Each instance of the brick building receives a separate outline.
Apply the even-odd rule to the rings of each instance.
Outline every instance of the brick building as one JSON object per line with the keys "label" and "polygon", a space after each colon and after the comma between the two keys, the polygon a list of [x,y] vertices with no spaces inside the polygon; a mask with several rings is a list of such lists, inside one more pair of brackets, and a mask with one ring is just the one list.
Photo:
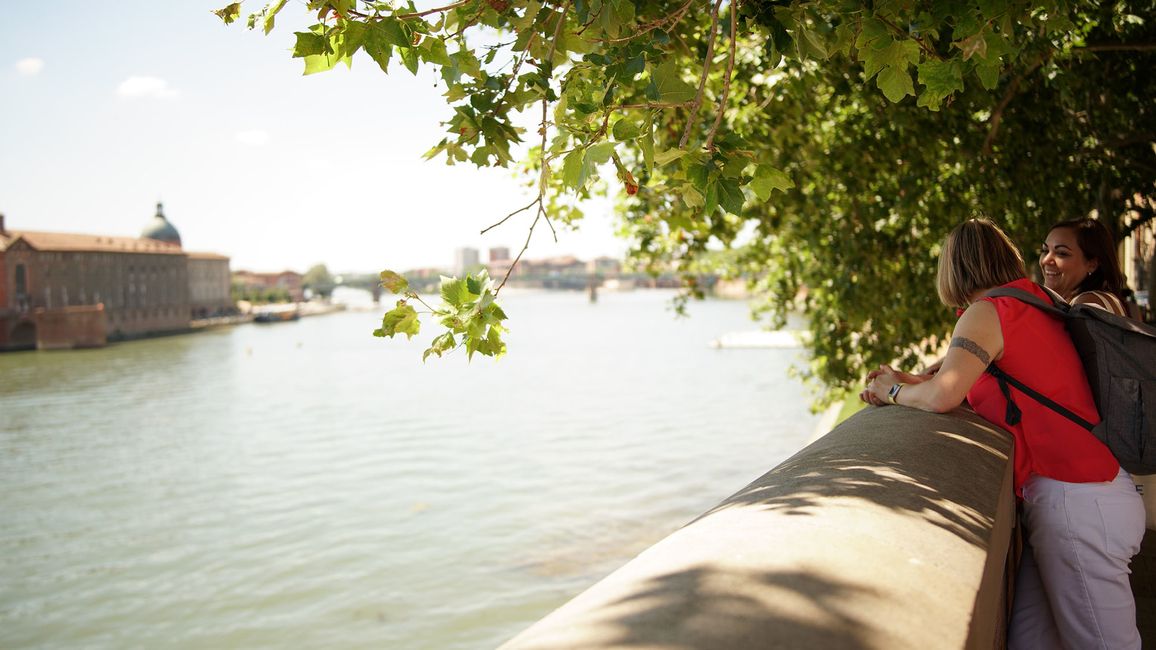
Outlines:
{"label": "brick building", "polygon": [[229,287],[229,258],[220,255],[188,253],[181,248],[179,234],[164,216],[162,206],[158,202],[157,213],[138,238],[97,235],[8,230],[0,214],[0,349],[72,347],[100,345],[105,341],[186,330],[196,312],[206,315],[231,310]]}
{"label": "brick building", "polygon": [[225,256],[212,253],[203,253],[187,252],[188,267],[189,304],[192,318],[197,319],[223,315],[234,312],[235,308],[231,298],[231,282],[230,259]]}

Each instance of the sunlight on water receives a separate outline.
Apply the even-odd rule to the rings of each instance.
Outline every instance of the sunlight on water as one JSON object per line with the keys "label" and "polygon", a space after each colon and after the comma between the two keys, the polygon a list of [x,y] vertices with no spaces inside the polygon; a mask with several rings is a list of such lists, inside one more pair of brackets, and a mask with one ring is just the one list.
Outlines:
{"label": "sunlight on water", "polygon": [[694,303],[690,319],[675,319],[667,308],[669,292],[604,293],[594,305],[579,293],[512,293],[504,304],[512,319],[508,355],[501,360],[452,358],[420,363],[428,333],[411,342],[374,339],[370,334],[381,312],[351,312],[268,326],[250,325],[84,351],[0,354],[0,648],[307,648],[492,648],[796,451],[816,426],[804,389],[785,375],[799,350],[715,350],[707,344],[727,332],[754,329],[741,302]]}

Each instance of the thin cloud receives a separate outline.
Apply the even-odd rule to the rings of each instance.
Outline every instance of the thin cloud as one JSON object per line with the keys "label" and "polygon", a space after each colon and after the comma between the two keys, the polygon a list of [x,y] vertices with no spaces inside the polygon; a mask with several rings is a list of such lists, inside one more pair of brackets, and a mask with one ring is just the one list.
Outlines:
{"label": "thin cloud", "polygon": [[25,76],[34,76],[39,74],[43,69],[45,64],[42,59],[34,57],[30,57],[19,60],[14,67],[19,74]]}
{"label": "thin cloud", "polygon": [[250,146],[264,146],[270,139],[269,133],[263,130],[247,130],[236,133],[236,140],[241,143]]}
{"label": "thin cloud", "polygon": [[131,97],[171,98],[177,95],[177,91],[169,87],[167,81],[155,77],[133,76],[122,82],[118,87],[117,92],[121,97]]}

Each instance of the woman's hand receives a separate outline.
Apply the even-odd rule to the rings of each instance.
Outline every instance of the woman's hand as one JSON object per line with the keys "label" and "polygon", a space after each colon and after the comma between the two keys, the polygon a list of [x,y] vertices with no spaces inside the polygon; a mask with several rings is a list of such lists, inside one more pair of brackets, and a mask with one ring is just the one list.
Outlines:
{"label": "woman's hand", "polygon": [[898,383],[909,384],[917,384],[930,379],[926,376],[913,374],[896,370],[886,365],[881,365],[879,369],[870,371],[866,377],[867,388],[860,393],[860,399],[868,404],[879,406],[890,404],[888,394],[892,386]]}
{"label": "woman's hand", "polygon": [[883,364],[879,369],[870,371],[867,376],[866,381],[867,385],[865,390],[861,392],[860,399],[865,402],[874,406],[883,406],[889,404],[888,392],[892,386],[899,382],[896,371]]}

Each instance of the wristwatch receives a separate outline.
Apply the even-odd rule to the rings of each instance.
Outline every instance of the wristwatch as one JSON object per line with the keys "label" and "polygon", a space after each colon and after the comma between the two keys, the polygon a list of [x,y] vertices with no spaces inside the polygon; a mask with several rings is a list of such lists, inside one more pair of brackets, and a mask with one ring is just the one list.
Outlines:
{"label": "wristwatch", "polygon": [[897,398],[900,391],[905,385],[904,383],[896,383],[889,389],[888,393],[888,397],[889,401],[893,404],[897,404]]}

